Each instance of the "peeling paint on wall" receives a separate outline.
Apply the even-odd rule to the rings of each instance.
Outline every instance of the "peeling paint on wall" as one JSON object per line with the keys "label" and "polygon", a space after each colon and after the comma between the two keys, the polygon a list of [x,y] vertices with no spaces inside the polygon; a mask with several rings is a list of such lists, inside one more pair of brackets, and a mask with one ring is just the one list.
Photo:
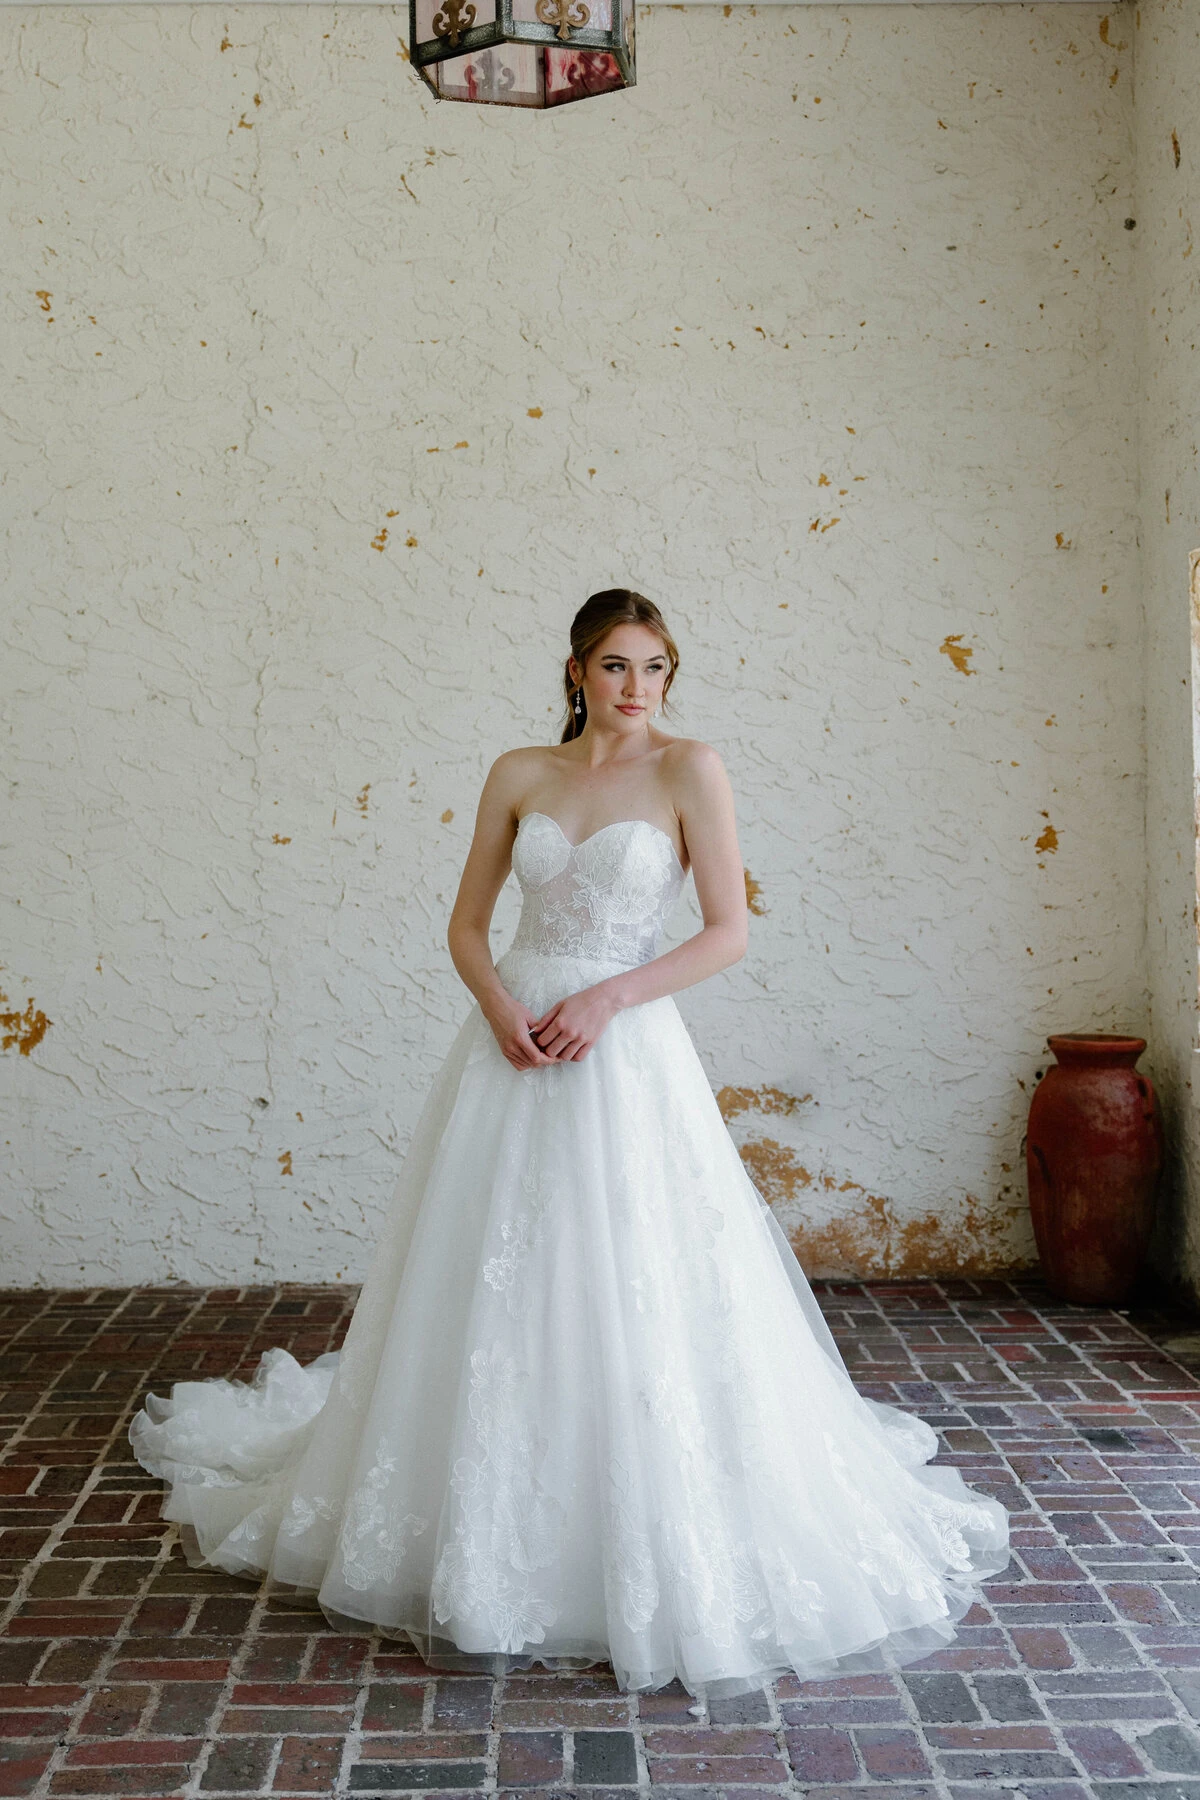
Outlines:
{"label": "peeling paint on wall", "polygon": [[959,673],[970,675],[979,672],[969,667],[969,659],[975,654],[972,646],[963,645],[961,632],[947,636],[939,647],[941,653],[946,655]]}
{"label": "peeling paint on wall", "polygon": [[30,997],[22,1010],[4,1010],[9,1004],[7,995],[0,993],[0,1049],[6,1050],[16,1047],[21,1055],[28,1056],[42,1042],[51,1021]]}
{"label": "peeling paint on wall", "polygon": [[1036,1266],[1026,1200],[985,1201],[969,1193],[935,1211],[909,1214],[888,1197],[869,1193],[857,1182],[803,1166],[794,1150],[765,1136],[745,1142],[739,1150],[753,1181],[778,1215],[798,1257],[810,1277],[854,1276],[862,1279],[919,1275],[991,1276]]}
{"label": "peeling paint on wall", "polygon": [[729,1123],[748,1111],[766,1114],[795,1115],[803,1105],[812,1100],[812,1094],[796,1096],[770,1086],[765,1085],[758,1088],[725,1086],[720,1089],[716,1096],[723,1118]]}

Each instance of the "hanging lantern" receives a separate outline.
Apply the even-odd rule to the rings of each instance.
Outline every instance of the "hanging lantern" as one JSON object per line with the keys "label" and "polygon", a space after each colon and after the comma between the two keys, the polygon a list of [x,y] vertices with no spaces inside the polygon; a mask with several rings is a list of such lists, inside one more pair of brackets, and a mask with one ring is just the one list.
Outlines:
{"label": "hanging lantern", "polygon": [[629,87],[635,84],[634,0],[410,0],[410,59],[437,97],[462,101],[544,108]]}

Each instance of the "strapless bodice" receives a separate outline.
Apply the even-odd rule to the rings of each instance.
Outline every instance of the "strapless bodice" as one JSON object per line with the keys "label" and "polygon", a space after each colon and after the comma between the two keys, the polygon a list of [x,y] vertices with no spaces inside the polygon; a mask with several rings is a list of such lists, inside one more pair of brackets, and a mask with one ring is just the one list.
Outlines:
{"label": "strapless bodice", "polygon": [[553,818],[530,811],[521,817],[511,863],[523,893],[522,909],[511,949],[624,963],[632,966],[657,956],[660,934],[687,878],[669,835],[645,820],[616,821],[574,845]]}

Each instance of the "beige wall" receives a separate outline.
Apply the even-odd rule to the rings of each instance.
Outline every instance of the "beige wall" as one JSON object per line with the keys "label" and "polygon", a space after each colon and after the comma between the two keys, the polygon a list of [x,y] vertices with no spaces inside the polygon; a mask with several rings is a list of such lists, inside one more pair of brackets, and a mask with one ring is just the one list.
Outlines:
{"label": "beige wall", "polygon": [[[999,1269],[1030,1256],[1021,1138],[1049,1030],[1148,1026],[1142,615],[1137,559],[1132,47],[1112,8],[1062,5],[649,10],[636,92],[544,117],[437,108],[402,61],[400,9],[265,6],[4,7],[6,345],[4,756],[8,809],[2,933],[5,1278],[12,1282],[359,1276],[426,1086],[470,1000],[450,968],[443,932],[482,774],[498,749],[550,736],[566,621],[590,588],[629,580],[661,600],[684,646],[677,728],[718,744],[736,785],[755,916],[746,962],[680,999],[733,1131],[812,1270]],[[1183,744],[1186,600],[1176,568],[1190,539],[1179,524],[1161,562],[1159,737]],[[1188,1050],[1183,872],[1165,896],[1174,1069]],[[1172,168],[1147,165],[1165,232],[1175,233]],[[1178,803],[1158,768],[1160,817]]]}

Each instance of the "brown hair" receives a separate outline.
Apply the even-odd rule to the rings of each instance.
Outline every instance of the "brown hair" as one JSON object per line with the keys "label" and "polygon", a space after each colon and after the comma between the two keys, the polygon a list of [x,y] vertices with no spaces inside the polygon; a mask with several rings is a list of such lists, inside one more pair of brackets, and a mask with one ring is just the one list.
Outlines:
{"label": "brown hair", "polygon": [[[572,655],[582,670],[586,669],[587,658],[613,628],[623,624],[641,624],[655,632],[661,639],[669,665],[662,692],[664,709],[667,704],[667,695],[679,663],[678,650],[657,606],[650,600],[632,590],[610,589],[593,594],[582,605],[572,621],[570,637]],[[567,717],[560,741],[565,743],[580,735],[586,723],[586,703],[581,686],[571,679],[569,657],[564,667],[564,685],[567,707]],[[577,715],[575,707],[577,697],[581,711]]]}

